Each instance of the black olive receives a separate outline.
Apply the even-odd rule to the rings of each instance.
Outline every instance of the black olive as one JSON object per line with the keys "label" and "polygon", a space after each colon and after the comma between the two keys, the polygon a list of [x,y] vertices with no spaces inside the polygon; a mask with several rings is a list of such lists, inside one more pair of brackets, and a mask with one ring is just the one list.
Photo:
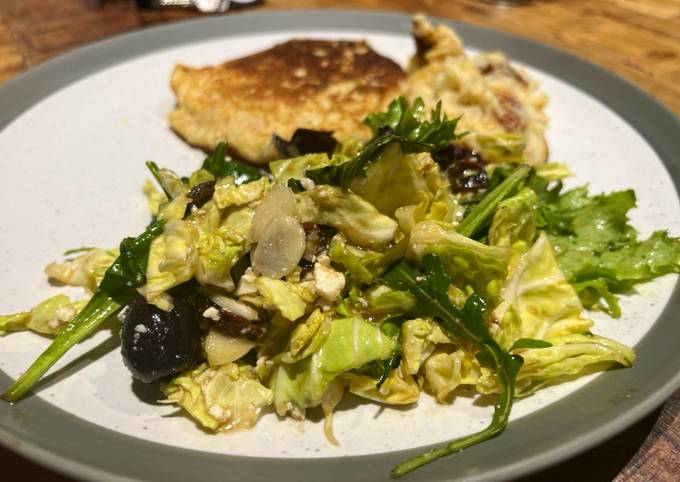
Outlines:
{"label": "black olive", "polygon": [[167,312],[147,303],[143,297],[138,296],[129,306],[123,322],[121,337],[122,341],[122,353],[124,361],[134,377],[148,384],[163,377],[186,370],[197,361],[200,354],[200,328],[193,311],[185,302],[178,298],[174,300],[173,311]]}

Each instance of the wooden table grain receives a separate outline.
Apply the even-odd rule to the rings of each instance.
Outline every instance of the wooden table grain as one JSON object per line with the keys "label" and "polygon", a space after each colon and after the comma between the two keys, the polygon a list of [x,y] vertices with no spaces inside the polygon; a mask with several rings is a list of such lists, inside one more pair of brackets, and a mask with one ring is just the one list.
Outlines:
{"label": "wooden table grain", "polygon": [[[305,8],[351,8],[393,10],[411,13],[422,12],[511,32],[566,50],[602,66],[633,82],[680,115],[680,0],[553,0],[522,2],[518,4],[476,0],[268,0],[250,10]],[[0,0],[0,83],[50,58],[84,44],[115,34],[151,25],[193,17],[200,14],[186,10],[139,10],[133,0]],[[543,480],[560,481],[674,481],[680,479],[680,391],[662,407],[632,427],[596,448],[562,464],[526,478],[525,481]],[[27,481],[48,481],[66,482],[72,480],[38,466],[4,449],[0,449],[1,478],[12,482]]]}

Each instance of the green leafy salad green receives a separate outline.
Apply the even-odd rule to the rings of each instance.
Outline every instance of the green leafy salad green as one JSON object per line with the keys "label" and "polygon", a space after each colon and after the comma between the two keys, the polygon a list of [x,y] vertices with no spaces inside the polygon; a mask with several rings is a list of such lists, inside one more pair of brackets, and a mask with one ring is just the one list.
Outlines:
{"label": "green leafy salad green", "polygon": [[350,142],[329,149],[330,133],[319,133],[319,150],[309,149],[316,132],[305,130],[305,149],[283,140],[286,150],[301,155],[272,162],[266,172],[231,159],[223,143],[187,178],[149,162],[147,166],[159,186],[144,185],[153,221],[140,236],[124,239],[117,250],[86,248],[69,252],[70,259],[50,264],[45,271],[56,282],[82,287],[89,297],[78,302],[58,294],[26,312],[0,316],[0,334],[29,329],[55,339],[2,397],[17,402],[67,350],[112,318],[120,319],[122,359],[138,380],[160,384],[166,402],[181,406],[200,426],[213,431],[251,428],[266,409],[298,419],[317,406],[324,412],[326,437],[334,444],[332,414],[345,393],[390,405],[414,405],[425,392],[443,404],[453,403],[460,388],[498,397],[488,427],[397,465],[391,475],[399,477],[420,466],[501,434],[508,422],[514,400],[540,389],[613,364],[631,366],[636,358],[632,348],[596,334],[587,310],[604,310],[616,318],[621,314],[617,296],[629,293],[636,284],[680,270],[680,240],[661,230],[640,241],[626,214],[636,203],[632,190],[592,196],[585,187],[564,191],[560,180],[569,174],[564,165],[485,164],[479,156],[458,146],[457,119],[447,119],[438,106],[427,116],[423,102],[396,99],[385,112],[370,115],[365,121],[375,135],[366,145]]}

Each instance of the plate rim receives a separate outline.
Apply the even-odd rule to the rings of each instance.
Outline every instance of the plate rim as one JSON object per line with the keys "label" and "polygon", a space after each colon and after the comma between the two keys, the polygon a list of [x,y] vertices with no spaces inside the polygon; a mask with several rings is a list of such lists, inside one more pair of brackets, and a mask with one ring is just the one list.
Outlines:
{"label": "plate rim", "polygon": [[[173,469],[181,463],[195,471],[198,463],[212,465],[220,480],[225,480],[224,467],[232,471],[228,476],[234,480],[290,471],[284,477],[296,481],[298,475],[327,479],[342,478],[344,464],[349,463],[368,480],[387,477],[386,467],[423,448],[369,455],[312,459],[279,459],[226,455],[190,450],[135,438],[88,422],[33,396],[14,406],[0,403],[0,443],[38,463],[73,476],[101,480],[184,480],[196,472],[167,471],[172,457],[176,459]],[[653,410],[680,387],[680,361],[680,357],[664,366],[662,371],[648,360],[640,360],[634,368],[607,372],[573,393],[528,416],[512,422],[502,436],[420,470],[412,476],[413,480],[446,480],[454,473],[466,480],[496,480],[521,476],[561,461],[582,452],[631,425]],[[50,60],[0,86],[0,135],[15,118],[46,97],[82,78],[122,62],[166,48],[244,34],[243,29],[261,27],[260,33],[284,32],[288,30],[364,30],[380,33],[404,34],[410,30],[410,15],[392,12],[336,9],[315,9],[236,13],[226,16],[193,19],[120,34],[79,48]],[[509,57],[536,67],[585,92],[618,114],[642,135],[661,159],[678,193],[680,184],[680,139],[673,139],[680,126],[680,120],[665,106],[630,82],[589,61],[556,48],[512,34],[430,15],[434,21],[454,26],[471,47],[486,49],[501,46]],[[636,346],[639,351],[673,348],[668,330],[674,328],[672,311],[680,307],[680,282],[676,282],[673,293],[660,316]],[[540,429],[556,413],[560,418],[556,424],[572,435],[556,443],[547,443],[534,455],[515,457],[504,455],[508,447],[527,445],[522,431]],[[572,421],[575,411],[569,405],[582,402],[584,392],[589,393],[584,399],[600,397],[599,413],[587,414],[602,423],[597,428],[574,432]],[[79,445],[76,440],[45,440],[45,436],[58,434],[64,423],[96,438]],[[142,449],[147,460],[140,461],[134,472],[120,472],[114,463],[128,460]],[[635,388],[649,383],[650,374],[656,374],[655,388],[649,395],[641,396]],[[151,451],[165,456],[165,466],[158,467],[158,459],[148,456]],[[611,385],[631,388],[621,393],[612,392]],[[0,371],[0,383],[6,384],[10,377]],[[104,446],[107,458],[95,452]],[[613,411],[609,415],[601,413],[603,406]],[[225,32],[219,27],[230,27],[233,31]],[[483,457],[489,457],[493,463],[486,463]],[[270,467],[263,472],[262,463]],[[573,417],[564,417],[562,410]]]}

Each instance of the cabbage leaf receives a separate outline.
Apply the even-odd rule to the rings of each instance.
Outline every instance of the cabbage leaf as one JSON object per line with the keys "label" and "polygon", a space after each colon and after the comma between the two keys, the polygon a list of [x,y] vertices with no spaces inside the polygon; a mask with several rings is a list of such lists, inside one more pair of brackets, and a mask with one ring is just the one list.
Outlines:
{"label": "cabbage leaf", "polygon": [[163,387],[163,392],[167,398],[166,403],[175,403],[181,406],[202,426],[211,430],[227,430],[248,429],[255,425],[263,408],[271,404],[273,399],[272,392],[257,380],[252,367],[245,365],[240,366],[235,363],[226,364],[219,367],[211,367],[204,363],[193,369],[185,372],[177,376],[168,384]]}
{"label": "cabbage leaf", "polygon": [[47,299],[40,303],[31,310],[27,312],[23,312],[7,315],[0,315],[0,336],[3,336],[12,331],[30,330],[45,335],[53,335],[59,333],[84,306],[88,301],[80,301],[72,302],[66,295],[60,294]]}
{"label": "cabbage leaf", "polygon": [[294,410],[303,412],[307,408],[319,405],[325,392],[333,380],[340,374],[359,368],[372,361],[388,359],[397,344],[396,337],[385,335],[379,327],[365,320],[359,314],[348,318],[331,320],[329,330],[317,351],[292,364],[280,363],[275,370],[269,385],[274,395],[274,405],[278,414],[283,415]]}
{"label": "cabbage leaf", "polygon": [[299,210],[303,221],[331,226],[339,230],[348,240],[361,246],[373,249],[380,249],[393,240],[397,232],[397,223],[389,217],[381,213],[370,203],[361,197],[346,190],[327,185],[321,185],[313,189],[296,194]]}

